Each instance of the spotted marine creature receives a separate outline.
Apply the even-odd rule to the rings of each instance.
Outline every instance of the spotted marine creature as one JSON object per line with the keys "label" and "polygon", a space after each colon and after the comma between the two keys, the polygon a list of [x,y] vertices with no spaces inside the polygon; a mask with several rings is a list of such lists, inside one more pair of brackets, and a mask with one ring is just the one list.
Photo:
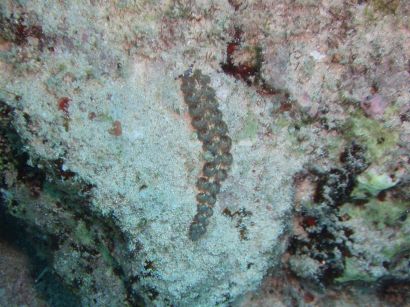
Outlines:
{"label": "spotted marine creature", "polygon": [[192,71],[188,70],[182,77],[181,88],[185,101],[188,106],[192,126],[196,131],[206,158],[204,162],[201,175],[198,179],[196,185],[198,192],[196,196],[197,206],[197,210],[189,229],[189,238],[193,241],[199,240],[206,232],[207,226],[212,215],[217,195],[220,191],[221,183],[227,178],[228,172],[233,162],[233,158],[230,152],[232,141],[228,134],[228,128],[218,107],[218,103],[216,99],[215,91],[210,85],[210,77],[203,74],[199,69]]}

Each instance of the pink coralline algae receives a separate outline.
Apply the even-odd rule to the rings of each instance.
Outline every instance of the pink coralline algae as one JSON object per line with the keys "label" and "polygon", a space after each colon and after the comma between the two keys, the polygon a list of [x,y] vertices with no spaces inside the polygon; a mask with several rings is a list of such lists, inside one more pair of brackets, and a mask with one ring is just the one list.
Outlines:
{"label": "pink coralline algae", "polygon": [[366,114],[367,115],[373,118],[380,118],[384,113],[384,112],[388,105],[388,101],[387,101],[379,94],[376,94],[365,97],[360,103],[360,105],[363,110]]}

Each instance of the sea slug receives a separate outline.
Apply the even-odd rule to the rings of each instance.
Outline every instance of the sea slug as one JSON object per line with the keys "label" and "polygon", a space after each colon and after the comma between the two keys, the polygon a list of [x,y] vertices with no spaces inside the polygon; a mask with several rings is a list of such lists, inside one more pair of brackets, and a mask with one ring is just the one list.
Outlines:
{"label": "sea slug", "polygon": [[222,114],[218,107],[214,89],[210,85],[210,77],[202,74],[200,70],[196,69],[192,74],[189,70],[182,77],[181,91],[183,92],[184,99],[188,106],[192,125],[196,131],[199,139],[202,143],[205,161],[202,169],[202,173],[196,184],[198,191],[196,198],[197,202],[197,212],[193,219],[189,229],[189,238],[193,241],[199,240],[206,232],[206,228],[209,223],[209,219],[213,214],[213,209],[216,202],[216,197],[220,189],[221,182],[225,180],[228,172],[233,161],[233,157],[230,153],[232,142],[228,134],[228,128],[222,117]]}

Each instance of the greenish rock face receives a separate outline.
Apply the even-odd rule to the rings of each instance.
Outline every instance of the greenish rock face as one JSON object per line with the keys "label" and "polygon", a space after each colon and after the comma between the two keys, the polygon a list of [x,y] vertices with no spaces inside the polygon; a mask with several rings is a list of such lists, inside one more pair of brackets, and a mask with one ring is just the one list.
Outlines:
{"label": "greenish rock face", "polygon": [[372,276],[361,267],[360,263],[353,258],[347,258],[345,264],[344,272],[343,276],[336,278],[336,282],[342,283],[359,281],[366,282],[373,282],[377,280],[377,278]]}
{"label": "greenish rock face", "polygon": [[361,207],[358,207],[351,204],[347,204],[342,208],[342,212],[350,215],[351,217],[364,220],[367,226],[371,227],[375,227],[382,231],[386,227],[397,227],[406,231],[409,224],[405,216],[410,207],[410,203],[406,202],[402,202],[380,201],[373,199]]}
{"label": "greenish rock face", "polygon": [[[409,274],[401,269],[405,261],[403,255],[407,254],[410,248],[410,223],[407,217],[410,209],[410,202],[402,202],[380,201],[376,199],[370,199],[367,203],[362,206],[347,204],[342,207],[341,214],[347,214],[351,219],[346,223],[352,230],[357,232],[354,236],[359,244],[352,247],[356,254],[346,259],[346,264],[344,273],[341,277],[337,278],[337,282],[348,282],[358,280],[369,282],[377,281],[380,277],[380,271],[385,271],[383,264],[389,263],[389,274],[398,278],[403,278]],[[373,235],[377,234],[377,238],[369,238]]]}
{"label": "greenish rock face", "polygon": [[387,153],[395,148],[397,144],[399,133],[393,129],[388,127],[382,122],[369,118],[368,118],[359,112],[352,116],[347,120],[344,128],[344,132],[347,138],[353,140],[357,140],[366,145],[369,155],[369,160],[376,162],[384,157]]}

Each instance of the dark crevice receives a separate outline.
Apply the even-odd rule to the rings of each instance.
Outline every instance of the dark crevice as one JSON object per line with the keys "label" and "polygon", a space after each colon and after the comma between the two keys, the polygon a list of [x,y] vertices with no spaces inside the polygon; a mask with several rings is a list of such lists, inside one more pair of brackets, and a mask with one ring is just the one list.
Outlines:
{"label": "dark crevice", "polygon": [[[114,223],[113,219],[107,219],[94,212],[90,203],[93,186],[75,178],[76,174],[70,171],[63,170],[63,159],[52,161],[36,161],[36,165],[42,164],[42,168],[27,165],[30,157],[23,149],[25,144],[13,126],[13,119],[16,114],[16,110],[0,100],[0,163],[1,171],[0,182],[1,186],[0,211],[0,239],[4,240],[22,251],[30,257],[32,274],[34,279],[42,276],[35,286],[41,296],[53,306],[80,306],[81,299],[76,293],[82,286],[82,278],[75,278],[69,285],[58,276],[53,269],[54,253],[59,251],[63,245],[68,246],[81,255],[83,265],[74,267],[84,271],[77,276],[93,274],[93,259],[101,252],[101,248],[108,251],[105,265],[110,266],[123,285],[127,296],[128,304],[132,306],[143,306],[141,297],[133,289],[134,282],[117,258],[121,259],[124,255],[119,256],[126,248],[128,240]],[[79,222],[84,224],[93,241],[92,245],[85,245],[75,240],[75,229]],[[36,210],[40,210],[50,218],[46,221],[41,221],[39,225],[35,225],[29,215],[38,214]],[[17,172],[16,182],[10,187],[5,179],[6,172]],[[18,201],[19,197],[31,197],[33,201],[32,205],[26,207]],[[46,206],[40,204],[44,196],[48,199],[56,199],[55,204],[51,203]],[[29,191],[27,196],[21,195],[24,191]],[[36,201],[40,201],[39,205],[35,205]],[[14,196],[17,191],[18,195]]]}

